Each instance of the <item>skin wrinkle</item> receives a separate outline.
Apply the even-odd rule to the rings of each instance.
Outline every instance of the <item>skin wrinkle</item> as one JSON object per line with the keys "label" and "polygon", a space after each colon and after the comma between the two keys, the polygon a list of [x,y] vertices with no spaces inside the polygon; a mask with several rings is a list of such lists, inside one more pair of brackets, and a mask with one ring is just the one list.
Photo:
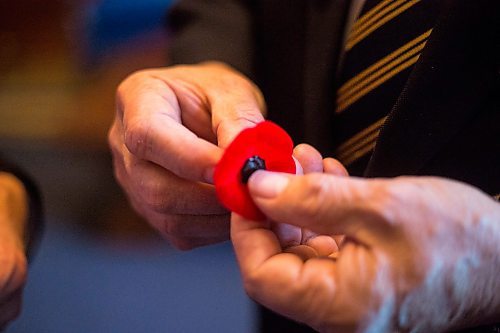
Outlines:
{"label": "skin wrinkle", "polygon": [[[124,141],[127,148],[131,153],[140,157],[146,156],[146,152],[148,149],[148,141],[153,141],[150,137],[152,123],[147,119],[137,119],[132,122],[128,121],[124,133]],[[152,151],[152,144],[150,144],[149,150]]]}
{"label": "skin wrinkle", "polygon": [[[298,190],[304,187],[309,191],[305,194],[301,194],[300,197],[294,216],[286,216],[291,220],[300,220],[307,221],[312,220],[312,218],[322,221],[326,219],[325,215],[329,213],[324,202],[328,196],[322,195],[329,192],[331,187],[330,183],[324,182],[314,174],[304,176],[298,181],[294,181],[286,188],[284,194],[279,198],[288,198],[288,195],[292,197],[294,201],[298,201],[294,197],[293,193],[300,193]],[[285,215],[288,215],[285,210]]]}
{"label": "skin wrinkle", "polygon": [[220,121],[212,124],[214,132],[215,132],[218,139],[218,145],[225,145],[229,144],[229,140],[225,139],[222,143],[220,139],[224,137],[223,133],[228,133],[226,127],[233,128],[235,123],[238,123],[248,125],[247,127],[251,127],[251,125],[255,126],[264,120],[263,118],[251,117],[246,116],[239,114],[236,118],[230,119],[231,122],[229,124],[226,119],[226,121]]}
{"label": "skin wrinkle", "polygon": [[193,104],[199,106],[199,108],[203,110],[210,111],[210,104],[208,99],[206,95],[201,93],[202,89],[199,85],[193,82],[188,82],[179,78],[173,78],[168,80],[156,75],[152,78],[154,78],[160,81],[165,85],[167,89],[166,91],[170,90],[174,92],[173,97],[176,101],[176,105],[172,105],[171,100],[165,97],[165,99],[171,107],[178,111],[182,109],[182,112],[178,112],[178,119],[173,119],[182,123],[181,119],[183,115],[187,110],[181,107],[182,104],[178,97],[182,97],[182,99],[190,100],[194,102]]}
{"label": "skin wrinkle", "polygon": [[[255,101],[258,105],[250,105],[248,109],[253,110],[258,109],[262,115],[266,115],[266,105],[261,91],[254,83],[246,79],[246,77],[226,65],[218,63],[217,66],[222,66],[229,69],[234,75],[228,76],[217,77],[220,83],[215,90],[210,86],[209,86],[207,91],[209,92],[208,97],[211,105],[215,105],[219,104],[223,105],[226,103],[226,99],[225,95],[234,96],[240,96],[238,100]],[[245,98],[241,98],[243,94],[247,94],[249,93],[253,96],[245,96]],[[221,92],[225,92],[225,94],[221,94]]]}
{"label": "skin wrinkle", "polygon": [[[148,78],[147,82],[143,82],[136,87],[135,90],[142,90],[146,91],[153,90],[155,85],[154,83],[160,83],[160,85],[165,86],[165,93],[170,96],[162,95],[155,95],[160,98],[168,104],[172,109],[176,111],[174,114],[161,109],[155,110],[157,113],[157,115],[162,115],[167,116],[176,122],[180,122],[180,110],[181,110],[177,96],[172,88],[167,81],[156,75],[154,70],[144,70],[132,74],[133,79],[140,80],[144,77]],[[140,108],[146,108],[148,105],[143,103],[136,103],[135,107]],[[120,96],[123,96],[124,101],[128,97],[127,94],[120,93]],[[141,95],[140,93],[136,92],[135,95]],[[122,89],[126,89],[125,85]],[[174,93],[170,94],[172,90]]]}

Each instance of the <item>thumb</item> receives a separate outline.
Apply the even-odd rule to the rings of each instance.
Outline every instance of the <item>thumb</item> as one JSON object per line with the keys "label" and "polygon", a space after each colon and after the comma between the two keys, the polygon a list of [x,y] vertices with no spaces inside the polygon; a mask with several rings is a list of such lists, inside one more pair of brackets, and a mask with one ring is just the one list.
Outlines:
{"label": "thumb", "polygon": [[367,180],[349,177],[315,173],[300,176],[262,171],[257,171],[250,178],[248,184],[250,193],[257,206],[273,221],[290,224],[309,229],[320,234],[345,234],[356,239],[360,230],[370,229],[379,230],[383,220],[381,215],[374,213],[373,204],[376,195],[377,181]]}

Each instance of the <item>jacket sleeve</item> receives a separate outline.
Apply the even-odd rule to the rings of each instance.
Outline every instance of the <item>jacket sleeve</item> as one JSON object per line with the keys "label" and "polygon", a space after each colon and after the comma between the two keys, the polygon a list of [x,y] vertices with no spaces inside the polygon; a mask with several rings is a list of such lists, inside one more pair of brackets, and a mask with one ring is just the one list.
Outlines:
{"label": "jacket sleeve", "polygon": [[169,51],[170,60],[172,64],[192,64],[204,61],[220,61],[228,64],[247,75],[251,76],[254,55],[253,42],[252,12],[250,2],[231,0],[180,0],[172,7],[168,14],[167,23],[171,36]]}
{"label": "jacket sleeve", "polygon": [[14,175],[22,182],[28,195],[28,205],[29,212],[28,217],[28,221],[25,233],[26,254],[29,262],[32,259],[34,249],[38,243],[43,229],[43,211],[41,195],[34,181],[21,169],[15,165],[7,161],[0,156],[0,172],[6,172]]}

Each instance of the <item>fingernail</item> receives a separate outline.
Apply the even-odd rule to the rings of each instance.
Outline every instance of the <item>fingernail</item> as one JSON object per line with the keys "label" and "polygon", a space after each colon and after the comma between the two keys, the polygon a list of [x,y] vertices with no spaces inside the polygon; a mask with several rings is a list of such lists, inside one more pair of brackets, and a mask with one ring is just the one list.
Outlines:
{"label": "fingernail", "polygon": [[272,172],[264,171],[255,171],[249,179],[248,183],[250,192],[251,192],[252,196],[264,198],[271,198],[275,197],[281,193],[285,189],[289,183],[289,176],[281,173]]}

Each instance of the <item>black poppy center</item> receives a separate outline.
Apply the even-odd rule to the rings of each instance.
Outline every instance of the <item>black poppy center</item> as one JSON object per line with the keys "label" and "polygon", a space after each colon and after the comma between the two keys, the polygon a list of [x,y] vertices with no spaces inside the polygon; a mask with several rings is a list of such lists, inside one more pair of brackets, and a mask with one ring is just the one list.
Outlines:
{"label": "black poppy center", "polygon": [[266,170],[266,167],[265,160],[260,157],[256,155],[251,157],[246,161],[241,170],[241,175],[243,184],[247,184],[250,177],[255,171],[260,170]]}

